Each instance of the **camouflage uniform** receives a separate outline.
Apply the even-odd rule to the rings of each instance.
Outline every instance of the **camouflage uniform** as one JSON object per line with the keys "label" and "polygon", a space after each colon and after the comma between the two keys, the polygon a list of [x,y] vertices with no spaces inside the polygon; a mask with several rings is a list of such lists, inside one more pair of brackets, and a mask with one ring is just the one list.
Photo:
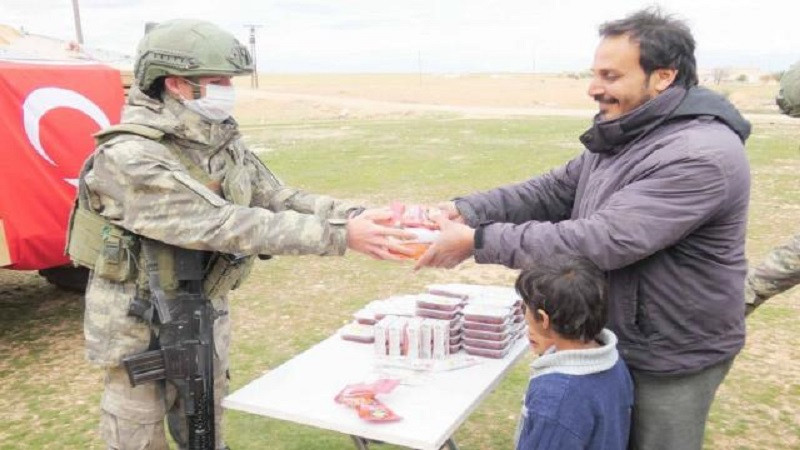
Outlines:
{"label": "camouflage uniform", "polygon": [[750,271],[747,279],[746,290],[747,312],[749,313],[771,297],[789,289],[800,283],[800,234],[797,234],[785,245],[773,249],[759,266]]}
{"label": "camouflage uniform", "polygon": [[[124,111],[122,123],[142,125],[164,132],[173,148],[168,148],[163,142],[132,134],[118,134],[96,148],[92,167],[82,177],[89,194],[90,208],[112,223],[135,234],[182,248],[239,255],[272,255],[291,254],[342,255],[346,249],[346,217],[355,207],[328,197],[309,194],[283,185],[242,142],[235,121],[230,118],[221,123],[209,122],[165,93],[161,99],[150,98],[134,85]],[[105,388],[101,403],[101,433],[111,449],[168,449],[164,429],[165,414],[173,436],[179,443],[185,440],[186,432],[176,389],[169,383],[148,383],[131,387],[120,358],[147,350],[153,338],[151,326],[142,320],[128,315],[128,307],[137,289],[135,280],[119,283],[92,275],[87,291],[84,327],[88,360],[106,369]],[[215,412],[218,448],[224,448],[219,422],[222,416],[220,401],[227,391],[228,352],[230,333],[227,298],[212,298],[215,309],[221,313],[214,326],[215,362]],[[182,151],[213,180],[232,182],[250,198],[249,206],[233,204],[210,187],[195,179],[174,154],[174,149]],[[238,174],[235,180],[225,180],[235,167]]]}
{"label": "camouflage uniform", "polygon": [[[746,311],[748,315],[769,298],[791,288],[800,283],[800,234],[796,234],[787,244],[773,249],[759,266],[749,272],[745,288]],[[800,117],[800,61],[787,71],[781,79],[781,88],[776,100],[779,107],[782,112],[792,117]]]}

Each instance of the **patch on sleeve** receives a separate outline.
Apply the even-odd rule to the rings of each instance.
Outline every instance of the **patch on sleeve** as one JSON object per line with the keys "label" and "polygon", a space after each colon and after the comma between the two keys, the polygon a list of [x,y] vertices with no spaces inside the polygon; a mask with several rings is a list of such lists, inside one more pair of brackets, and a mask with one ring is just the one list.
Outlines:
{"label": "patch on sleeve", "polygon": [[180,183],[207,201],[207,202],[216,207],[222,207],[228,204],[228,202],[219,196],[210,189],[192,178],[187,174],[183,172],[173,172],[173,178]]}

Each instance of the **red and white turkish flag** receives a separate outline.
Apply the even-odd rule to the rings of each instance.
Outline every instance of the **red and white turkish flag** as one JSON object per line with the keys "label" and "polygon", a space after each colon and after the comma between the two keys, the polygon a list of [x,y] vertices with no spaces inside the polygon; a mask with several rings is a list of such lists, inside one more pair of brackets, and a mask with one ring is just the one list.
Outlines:
{"label": "red and white turkish flag", "polygon": [[52,64],[11,61],[0,61],[0,214],[4,227],[13,269],[41,269],[68,263],[68,258],[64,254],[66,228],[73,200],[76,195],[77,178],[84,161],[94,148],[93,133],[119,122],[124,98],[120,72],[104,65],[59,63]]}

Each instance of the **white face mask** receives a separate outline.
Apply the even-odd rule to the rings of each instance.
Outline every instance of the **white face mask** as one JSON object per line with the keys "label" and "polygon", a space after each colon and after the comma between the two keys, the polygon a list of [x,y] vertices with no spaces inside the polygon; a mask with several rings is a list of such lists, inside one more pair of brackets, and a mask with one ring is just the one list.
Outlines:
{"label": "white face mask", "polygon": [[233,111],[235,102],[235,91],[233,86],[226,86],[211,84],[205,85],[205,96],[201,98],[192,100],[184,99],[183,102],[186,107],[204,117],[210,121],[219,123],[230,117]]}

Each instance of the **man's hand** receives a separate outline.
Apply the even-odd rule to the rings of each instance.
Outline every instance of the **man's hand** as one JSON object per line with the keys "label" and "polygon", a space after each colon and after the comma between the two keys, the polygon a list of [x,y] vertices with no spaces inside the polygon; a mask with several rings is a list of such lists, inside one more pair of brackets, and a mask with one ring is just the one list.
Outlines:
{"label": "man's hand", "polygon": [[347,244],[350,249],[367,255],[376,259],[389,260],[407,260],[411,255],[410,250],[400,245],[403,240],[413,239],[414,235],[402,230],[381,225],[381,223],[390,223],[393,213],[387,209],[369,209],[354,217],[349,219],[347,223]]}
{"label": "man's hand", "polygon": [[475,230],[468,226],[448,218],[448,212],[434,218],[439,227],[441,234],[437,240],[423,255],[415,265],[414,270],[426,267],[453,268],[474,254],[474,236]]}
{"label": "man's hand", "polygon": [[463,224],[466,222],[456,207],[454,201],[449,201],[447,202],[442,202],[436,205],[436,209],[437,208],[442,211],[447,219]]}

